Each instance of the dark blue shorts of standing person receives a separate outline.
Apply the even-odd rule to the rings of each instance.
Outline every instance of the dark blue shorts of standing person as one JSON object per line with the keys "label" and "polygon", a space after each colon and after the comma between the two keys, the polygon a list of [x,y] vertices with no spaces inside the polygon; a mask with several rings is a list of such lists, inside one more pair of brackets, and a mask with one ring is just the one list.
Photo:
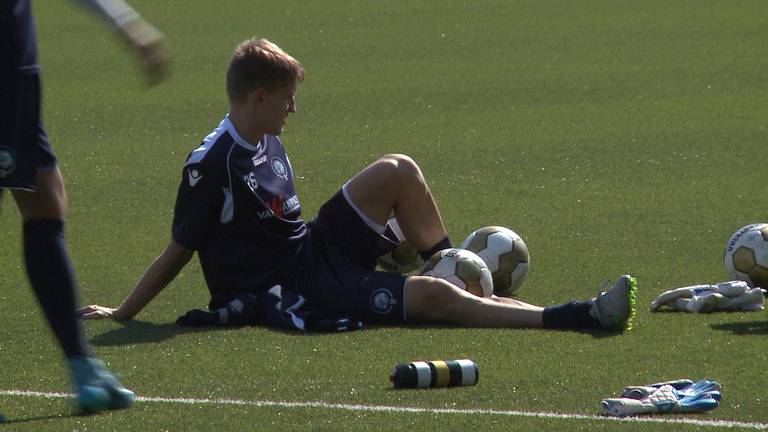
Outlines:
{"label": "dark blue shorts of standing person", "polygon": [[366,324],[400,324],[405,322],[404,289],[407,277],[401,274],[375,271],[376,258],[394,249],[398,243],[397,237],[388,227],[382,235],[368,225],[352,206],[341,190],[322,206],[316,218],[308,223],[309,231],[301,274],[298,278],[298,290],[307,300],[309,305],[323,315],[335,318],[350,318],[359,320]]}
{"label": "dark blue shorts of standing person", "polygon": [[40,79],[38,74],[19,75],[1,78],[0,83],[0,188],[28,190],[36,190],[36,175],[38,170],[56,167],[56,158],[52,150],[47,136],[42,126],[40,115]]}

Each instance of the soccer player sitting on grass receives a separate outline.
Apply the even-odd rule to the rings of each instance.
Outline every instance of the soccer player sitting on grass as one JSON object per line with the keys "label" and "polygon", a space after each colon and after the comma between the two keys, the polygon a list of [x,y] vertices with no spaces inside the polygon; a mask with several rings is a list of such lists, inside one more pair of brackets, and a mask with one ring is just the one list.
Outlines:
{"label": "soccer player sitting on grass", "polygon": [[508,298],[480,298],[440,279],[375,271],[376,258],[396,247],[398,240],[386,223],[393,212],[406,237],[425,259],[451,245],[432,195],[419,167],[410,157],[395,154],[383,156],[354,176],[320,209],[316,218],[306,224],[300,217],[300,204],[293,185],[294,173],[279,137],[288,116],[296,111],[295,94],[305,75],[302,65],[270,41],[249,39],[237,47],[227,69],[227,91],[231,111],[189,156],[183,170],[176,203],[170,243],[144,273],[128,296],[116,309],[91,304],[81,310],[83,318],[131,319],[168,285],[197,251],[210,294],[209,312],[192,311],[178,319],[181,325],[202,325],[258,323],[308,330],[346,329],[359,323],[394,325],[406,323],[448,323],[465,326],[627,330],[634,308],[635,278],[623,275],[608,291],[591,300],[544,308]]}

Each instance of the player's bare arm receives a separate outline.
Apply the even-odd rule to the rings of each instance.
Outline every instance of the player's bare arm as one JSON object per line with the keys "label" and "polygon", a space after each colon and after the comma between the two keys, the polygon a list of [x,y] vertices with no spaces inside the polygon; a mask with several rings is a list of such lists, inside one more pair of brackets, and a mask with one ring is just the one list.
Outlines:
{"label": "player's bare arm", "polygon": [[163,34],[148,22],[128,4],[122,0],[72,0],[93,10],[104,18],[117,29],[120,36],[138,58],[148,78],[151,85],[160,81],[167,75],[169,63],[169,56],[165,46]]}
{"label": "player's bare arm", "polygon": [[155,84],[163,80],[168,73],[169,59],[169,55],[165,47],[163,35],[143,19],[138,19],[120,28],[121,34],[137,56],[148,78],[150,84]]}
{"label": "player's bare arm", "polygon": [[79,309],[82,319],[103,319],[108,318],[116,320],[130,320],[137,314],[158,294],[173,280],[193,256],[194,252],[181,246],[172,239],[166,248],[144,272],[134,288],[117,308],[113,308],[96,305],[89,305]]}

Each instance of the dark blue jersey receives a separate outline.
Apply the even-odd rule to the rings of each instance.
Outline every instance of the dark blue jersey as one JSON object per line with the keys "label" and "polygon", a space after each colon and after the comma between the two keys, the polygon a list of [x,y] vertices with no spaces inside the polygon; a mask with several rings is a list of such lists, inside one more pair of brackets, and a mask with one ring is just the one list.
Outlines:
{"label": "dark blue jersey", "polygon": [[263,292],[285,279],[285,273],[296,258],[307,228],[300,216],[300,204],[294,188],[292,171],[282,143],[276,136],[265,135],[257,144],[251,144],[241,138],[227,116],[220,124],[187,159],[178,192],[172,229],[174,240],[185,248],[197,251],[214,306],[244,291]]}
{"label": "dark blue jersey", "polygon": [[40,70],[37,62],[37,54],[34,24],[31,11],[30,0],[0,0],[0,77],[5,77],[36,73]]}

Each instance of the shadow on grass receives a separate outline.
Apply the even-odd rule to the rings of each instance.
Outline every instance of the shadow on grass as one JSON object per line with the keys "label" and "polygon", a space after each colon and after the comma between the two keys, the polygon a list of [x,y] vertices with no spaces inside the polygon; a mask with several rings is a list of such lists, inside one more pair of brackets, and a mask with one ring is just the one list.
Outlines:
{"label": "shadow on grass", "polygon": [[88,414],[83,414],[75,412],[70,413],[66,413],[49,415],[30,417],[14,419],[6,419],[4,422],[0,423],[0,430],[6,429],[4,428],[13,424],[17,424],[30,423],[40,421],[47,421],[59,419],[67,419],[75,417],[79,417],[88,416]]}
{"label": "shadow on grass", "polygon": [[[119,321],[120,327],[95,336],[90,339],[91,344],[98,346],[115,346],[146,343],[153,343],[165,341],[181,334],[229,330],[234,330],[247,327],[253,327],[290,336],[305,337],[324,337],[348,334],[348,331],[335,332],[331,331],[325,332],[318,331],[310,332],[303,332],[298,330],[258,325],[237,326],[239,325],[224,326],[190,327],[180,326],[174,322],[158,323],[130,320],[132,321]],[[399,327],[416,329],[435,328],[461,328],[448,325],[439,325],[423,326],[407,324]],[[372,326],[365,326],[360,330],[352,330],[353,332],[364,331],[370,329],[383,328],[388,326]]]}
{"label": "shadow on grass", "polygon": [[768,335],[768,320],[762,320],[760,321],[754,321],[737,323],[733,323],[711,324],[710,327],[715,330],[729,331],[736,335]]}
{"label": "shadow on grass", "polygon": [[[180,326],[174,322],[158,323],[131,320],[122,322],[120,327],[92,337],[90,341],[94,346],[118,346],[131,344],[154,343],[165,341],[181,334],[229,330],[245,327],[256,327],[288,335],[303,337],[321,337],[348,333],[347,331],[335,332],[303,332],[291,329],[256,325],[252,326],[223,326],[189,327]],[[449,324],[432,323],[428,324],[403,324],[395,327],[413,330],[436,329],[460,329],[465,327]],[[571,331],[590,335],[595,338],[602,338],[615,337],[621,335],[621,331],[601,329],[575,330],[560,329],[555,331]],[[352,330],[355,332],[390,327],[385,325],[367,325],[359,330]],[[768,332],[768,326],[763,326],[763,334]],[[498,328],[507,331],[514,331],[517,329],[510,329]]]}
{"label": "shadow on grass", "polygon": [[158,324],[149,322],[132,320],[119,323],[123,326],[95,336],[90,341],[93,345],[100,346],[117,346],[131,344],[162,342],[181,334],[204,332],[232,329],[234,327],[183,327],[176,324],[175,322]]}
{"label": "shadow on grass", "polygon": [[600,339],[616,337],[622,336],[626,332],[621,330],[601,329],[589,329],[585,330],[572,330],[580,333],[587,334],[591,336],[596,339]]}
{"label": "shadow on grass", "polygon": [[[131,320],[119,323],[123,326],[92,337],[89,341],[96,346],[118,346],[131,344],[154,343],[165,341],[182,334],[232,330],[249,327],[258,328],[287,335],[303,337],[335,335],[349,333],[345,331],[339,332],[302,332],[297,330],[258,325],[233,325],[190,327],[180,326],[174,322],[158,323]],[[364,330],[371,327],[363,327],[363,330],[355,330],[355,332]]]}

